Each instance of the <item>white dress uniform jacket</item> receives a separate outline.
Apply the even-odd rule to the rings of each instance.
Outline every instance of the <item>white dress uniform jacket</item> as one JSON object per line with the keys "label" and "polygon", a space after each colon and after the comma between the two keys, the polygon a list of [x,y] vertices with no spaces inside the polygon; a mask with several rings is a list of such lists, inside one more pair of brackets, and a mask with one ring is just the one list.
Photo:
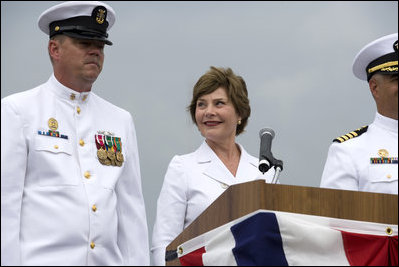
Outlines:
{"label": "white dress uniform jacket", "polygon": [[[368,126],[367,131],[359,136],[341,143],[334,143],[330,146],[326,162],[321,181],[321,187],[359,191],[364,191],[380,193],[398,194],[398,165],[397,161],[398,153],[398,121],[381,115],[377,112],[374,122]],[[372,159],[380,158],[379,150],[386,150],[389,154],[387,157],[391,159],[391,163],[372,163]]]}
{"label": "white dress uniform jacket", "polygon": [[[131,115],[126,111],[113,105],[91,92],[78,93],[60,84],[53,74],[47,82],[33,89],[6,97],[1,102],[1,265],[149,265],[148,233],[145,209],[142,193],[138,153],[135,128]],[[122,167],[102,165],[97,158],[95,136],[99,130],[108,131],[121,138],[124,161]],[[56,119],[59,133],[68,136],[68,139],[42,135],[37,133],[48,130],[48,118]]]}
{"label": "white dress uniform jacket", "polygon": [[258,159],[248,154],[240,144],[241,157],[235,178],[205,141],[195,152],[180,156],[175,156],[170,162],[158,200],[157,205],[157,214],[153,232],[151,253],[153,261],[155,265],[165,265],[165,250],[167,246],[215,200],[231,185],[250,181],[258,179],[266,179],[267,182],[271,182],[274,174],[274,169],[269,170],[264,176],[258,169]]}

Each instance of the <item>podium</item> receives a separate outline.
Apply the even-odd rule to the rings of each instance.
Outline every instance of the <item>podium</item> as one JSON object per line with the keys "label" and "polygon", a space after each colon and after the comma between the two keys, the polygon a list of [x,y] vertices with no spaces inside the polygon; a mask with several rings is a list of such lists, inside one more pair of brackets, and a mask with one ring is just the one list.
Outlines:
{"label": "podium", "polygon": [[[267,184],[262,179],[230,186],[222,195],[221,195],[179,235],[167,246],[166,251],[175,251],[178,246],[188,240],[250,213],[260,209],[279,211],[343,219],[398,225],[398,195],[321,188],[274,184]],[[181,266],[178,258],[174,260],[166,262],[166,266]]]}

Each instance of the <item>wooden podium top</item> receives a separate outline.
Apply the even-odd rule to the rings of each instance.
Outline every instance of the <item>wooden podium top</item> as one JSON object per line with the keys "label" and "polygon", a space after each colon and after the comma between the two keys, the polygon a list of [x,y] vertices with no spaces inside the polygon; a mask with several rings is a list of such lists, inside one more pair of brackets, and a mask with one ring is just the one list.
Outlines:
{"label": "wooden podium top", "polygon": [[[218,198],[192,223],[173,241],[169,244],[166,250],[176,250],[177,246],[188,240],[240,217],[260,209],[280,211],[312,215],[344,219],[382,223],[393,225],[398,225],[398,195],[363,192],[312,187],[297,186],[276,184],[267,184],[262,180],[255,181],[230,186],[219,198]],[[179,259],[167,262],[167,265],[180,265]]]}

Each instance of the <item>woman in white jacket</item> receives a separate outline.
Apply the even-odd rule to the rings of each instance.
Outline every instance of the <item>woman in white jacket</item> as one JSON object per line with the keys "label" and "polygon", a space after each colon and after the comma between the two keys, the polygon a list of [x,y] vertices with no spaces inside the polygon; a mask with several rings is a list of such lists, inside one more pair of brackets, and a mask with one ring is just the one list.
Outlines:
{"label": "woman in white jacket", "polygon": [[248,154],[243,147],[235,142],[235,137],[243,132],[251,112],[246,85],[242,77],[235,75],[230,68],[225,69],[212,67],[196,83],[193,90],[193,97],[189,108],[192,119],[205,139],[201,146],[193,153],[180,156],[174,156],[169,165],[157,204],[157,214],[153,232],[151,255],[155,265],[165,265],[165,248],[172,241],[212,203],[219,196],[231,185],[251,181],[261,178],[271,182],[275,170],[271,169],[263,176],[258,169],[258,159]]}

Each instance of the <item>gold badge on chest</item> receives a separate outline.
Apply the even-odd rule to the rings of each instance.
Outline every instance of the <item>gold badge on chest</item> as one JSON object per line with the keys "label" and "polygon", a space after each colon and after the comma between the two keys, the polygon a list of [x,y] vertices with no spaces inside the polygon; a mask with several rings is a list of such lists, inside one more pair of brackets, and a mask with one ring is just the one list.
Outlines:
{"label": "gold badge on chest", "polygon": [[379,157],[370,157],[370,164],[398,164],[398,157],[392,157],[388,156],[390,155],[387,149],[379,149],[377,153]]}
{"label": "gold badge on chest", "polygon": [[100,163],[107,166],[116,166],[121,167],[124,161],[124,157],[122,153],[122,142],[120,137],[114,137],[112,133],[100,131],[95,135],[95,139],[97,148],[97,156]]}
{"label": "gold badge on chest", "polygon": [[378,150],[378,154],[381,158],[385,158],[389,156],[389,152],[385,149],[380,149]]}
{"label": "gold badge on chest", "polygon": [[48,125],[51,130],[56,131],[58,128],[58,123],[56,119],[52,118],[51,117],[48,121]]}
{"label": "gold badge on chest", "polygon": [[57,131],[59,124],[58,126],[58,121],[54,118],[49,118],[47,122],[49,129],[48,131],[44,130],[39,130],[37,131],[39,135],[54,137],[58,138],[67,139],[68,139],[68,136],[60,133],[61,132]]}

